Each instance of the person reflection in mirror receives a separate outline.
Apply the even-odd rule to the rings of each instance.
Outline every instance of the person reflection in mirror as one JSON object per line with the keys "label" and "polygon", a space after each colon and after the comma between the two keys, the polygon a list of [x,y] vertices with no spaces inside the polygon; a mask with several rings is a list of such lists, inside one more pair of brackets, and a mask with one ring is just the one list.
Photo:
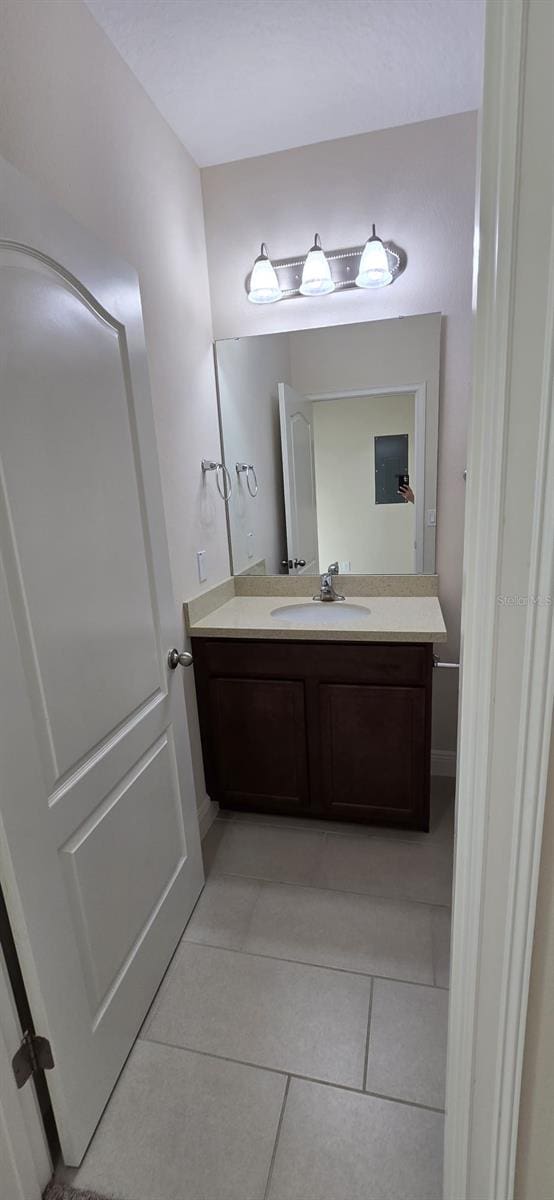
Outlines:
{"label": "person reflection in mirror", "polygon": [[412,489],[409,485],[402,485],[398,490],[398,494],[400,494],[403,498],[406,503],[410,502],[413,503],[415,502],[414,493]]}

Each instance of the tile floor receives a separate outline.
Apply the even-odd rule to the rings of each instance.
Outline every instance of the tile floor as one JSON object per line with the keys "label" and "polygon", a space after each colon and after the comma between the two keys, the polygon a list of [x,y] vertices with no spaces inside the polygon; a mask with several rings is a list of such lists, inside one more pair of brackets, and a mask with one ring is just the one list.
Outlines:
{"label": "tile floor", "polygon": [[217,819],[204,843],[207,883],[82,1166],[71,1174],[74,1185],[124,1200],[439,1200],[441,1192],[453,811],[451,780],[434,779],[432,828],[428,835],[317,822],[228,814]]}

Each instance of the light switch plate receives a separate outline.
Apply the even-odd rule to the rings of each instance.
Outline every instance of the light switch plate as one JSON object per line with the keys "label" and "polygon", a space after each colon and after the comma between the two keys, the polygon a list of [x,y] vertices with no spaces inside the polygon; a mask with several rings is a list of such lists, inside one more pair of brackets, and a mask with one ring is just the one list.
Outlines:
{"label": "light switch plate", "polygon": [[207,579],[206,550],[199,550],[197,553],[197,562],[199,583],[204,583]]}
{"label": "light switch plate", "polygon": [[427,523],[426,521],[428,527],[436,527],[436,509],[428,509],[427,512]]}

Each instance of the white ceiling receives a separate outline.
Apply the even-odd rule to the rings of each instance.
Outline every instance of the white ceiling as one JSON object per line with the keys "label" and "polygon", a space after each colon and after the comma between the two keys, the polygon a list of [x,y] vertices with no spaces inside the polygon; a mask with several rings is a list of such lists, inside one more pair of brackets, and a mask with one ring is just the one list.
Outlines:
{"label": "white ceiling", "polygon": [[204,166],[474,109],[480,106],[483,42],[483,0],[86,0],[88,7],[197,163]]}

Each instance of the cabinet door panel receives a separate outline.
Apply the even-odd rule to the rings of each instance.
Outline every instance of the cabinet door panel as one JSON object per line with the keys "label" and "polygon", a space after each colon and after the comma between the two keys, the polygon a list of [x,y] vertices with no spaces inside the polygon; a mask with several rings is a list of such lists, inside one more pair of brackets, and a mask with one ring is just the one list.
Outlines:
{"label": "cabinet door panel", "polygon": [[309,805],[305,718],[304,687],[301,681],[223,678],[210,679],[210,705],[214,727],[212,749],[217,798],[222,806],[229,805],[257,809],[262,801],[265,809],[296,810]]}
{"label": "cabinet door panel", "polygon": [[319,690],[320,724],[321,783],[324,806],[329,817],[355,819],[425,828],[427,823],[425,708],[425,690],[420,688],[374,686],[362,684],[321,684]]}

